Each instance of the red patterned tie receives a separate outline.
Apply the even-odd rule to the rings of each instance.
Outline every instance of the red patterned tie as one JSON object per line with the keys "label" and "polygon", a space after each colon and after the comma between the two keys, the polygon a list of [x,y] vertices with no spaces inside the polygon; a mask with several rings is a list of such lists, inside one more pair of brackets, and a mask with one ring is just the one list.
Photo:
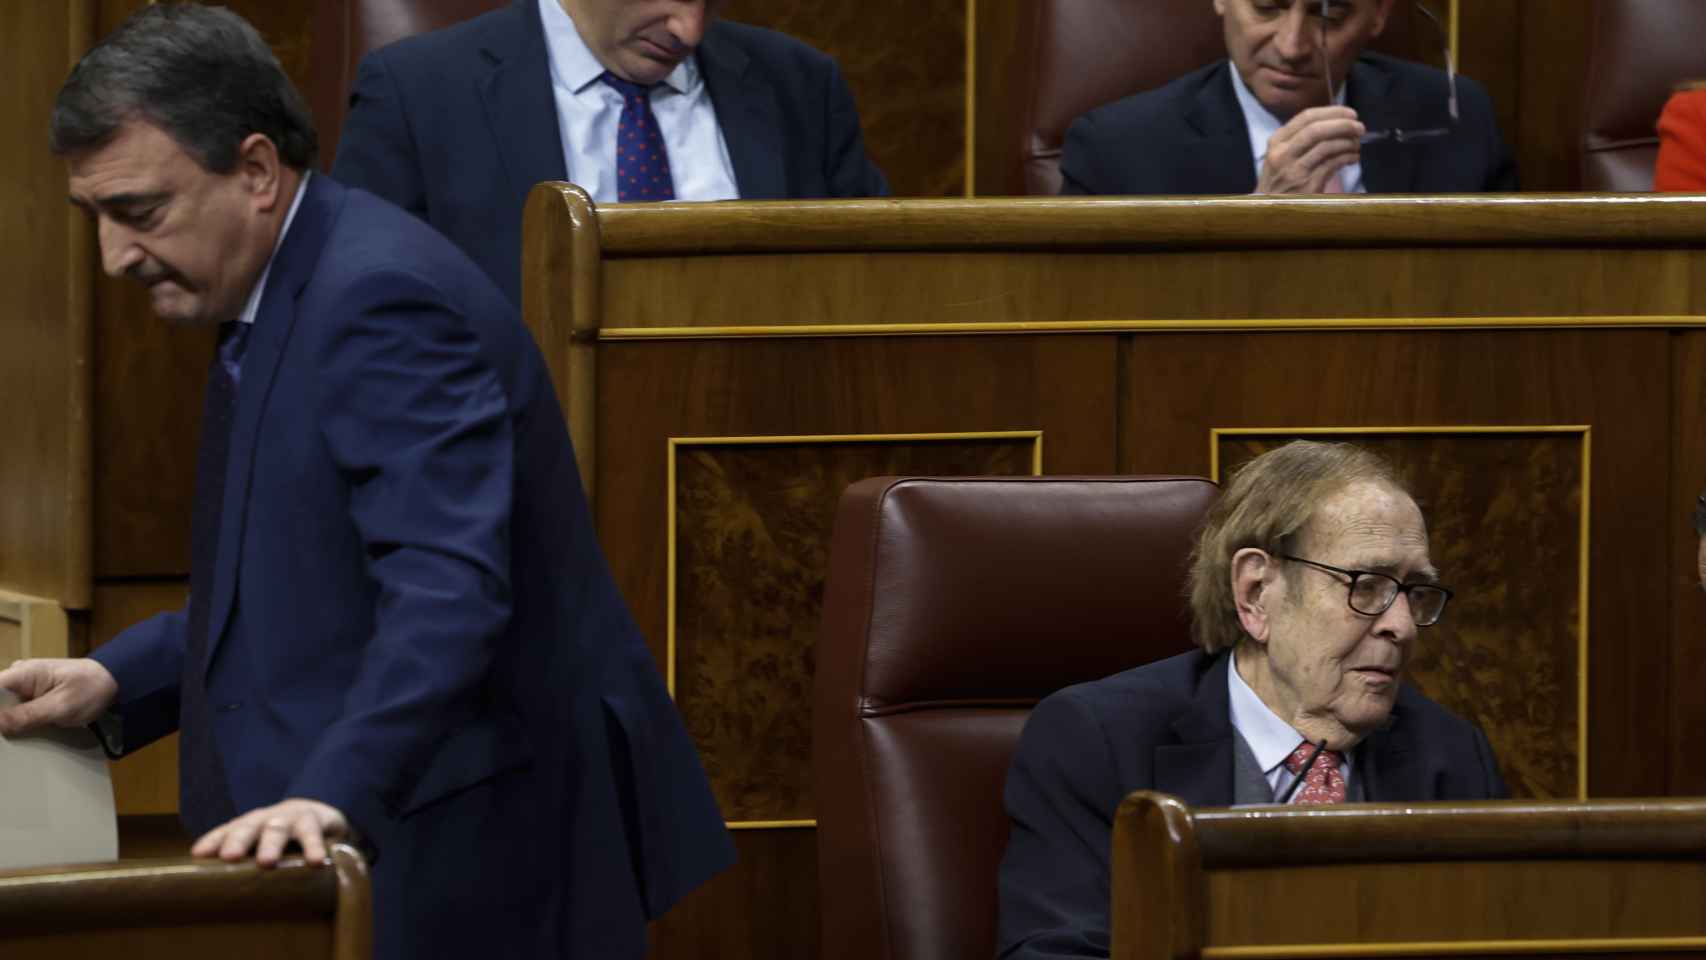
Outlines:
{"label": "red patterned tie", "polygon": [[1305,740],[1284,761],[1287,769],[1295,775],[1302,776],[1304,781],[1293,799],[1292,803],[1309,805],[1342,803],[1346,801],[1347,787],[1341,768],[1342,755],[1336,751],[1322,749],[1315,757],[1307,773],[1302,772],[1316,746]]}
{"label": "red patterned tie", "polygon": [[607,72],[599,79],[623,95],[623,106],[618,123],[616,167],[619,202],[665,201],[674,199],[673,179],[663,138],[650,104],[651,85],[641,85],[624,80]]}

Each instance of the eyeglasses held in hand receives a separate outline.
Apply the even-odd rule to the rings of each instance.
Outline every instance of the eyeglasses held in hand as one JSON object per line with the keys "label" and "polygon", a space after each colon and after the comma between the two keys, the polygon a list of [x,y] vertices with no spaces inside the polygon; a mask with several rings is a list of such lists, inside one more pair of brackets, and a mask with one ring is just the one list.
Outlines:
{"label": "eyeglasses held in hand", "polygon": [[[1454,54],[1444,27],[1436,15],[1423,4],[1418,1],[1415,6],[1434,27],[1441,39],[1447,78],[1449,123],[1444,126],[1421,128],[1394,128],[1365,131],[1359,142],[1365,144],[1382,141],[1404,143],[1447,136],[1452,132],[1459,120],[1459,115]],[[1321,32],[1319,49],[1327,92],[1327,103],[1331,104],[1335,97],[1328,47],[1328,28],[1330,21],[1330,2],[1343,2],[1343,0],[1320,0],[1320,16]]]}

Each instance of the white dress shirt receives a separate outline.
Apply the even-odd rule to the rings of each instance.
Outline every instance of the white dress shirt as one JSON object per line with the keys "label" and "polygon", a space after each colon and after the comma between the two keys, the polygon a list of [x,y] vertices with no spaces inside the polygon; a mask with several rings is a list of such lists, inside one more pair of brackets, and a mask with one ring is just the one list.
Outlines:
{"label": "white dress shirt", "polygon": [[[1240,676],[1235,657],[1228,670],[1231,718],[1234,728],[1250,747],[1258,763],[1262,768],[1276,800],[1282,796],[1296,778],[1283,763],[1305,738],[1270,709]],[[1340,763],[1340,770],[1348,786],[1351,774],[1351,761],[1347,754]],[[1294,793],[1290,802],[1297,800]]]}
{"label": "white dress shirt", "polygon": [[247,298],[236,321],[253,326],[257,318],[261,299],[270,271],[272,263],[297,213],[305,194],[312,172],[305,172],[297,187],[296,193],[291,203],[272,252]]}
{"label": "white dress shirt", "polygon": [[[606,70],[587,46],[558,0],[538,0],[549,58],[553,91],[568,178],[600,203],[617,202],[616,141],[623,95],[599,79]],[[667,151],[676,200],[737,199],[739,195],[732,165],[713,104],[695,55],[685,59],[651,91],[651,106]]]}
{"label": "white dress shirt", "polygon": [[[1255,170],[1259,182],[1270,139],[1284,124],[1256,98],[1244,82],[1235,64],[1229,62],[1228,67],[1237,100],[1244,116],[1253,154]],[[1340,175],[1345,193],[1366,193],[1361,164],[1358,160],[1340,169]],[[1345,85],[1341,85],[1334,98],[1334,104],[1343,106],[1345,102]]]}

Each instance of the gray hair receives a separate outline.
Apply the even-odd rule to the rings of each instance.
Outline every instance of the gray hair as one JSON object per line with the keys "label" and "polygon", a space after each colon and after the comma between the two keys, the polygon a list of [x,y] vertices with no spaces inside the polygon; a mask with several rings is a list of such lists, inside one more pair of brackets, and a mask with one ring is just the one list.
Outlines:
{"label": "gray hair", "polygon": [[188,4],[154,4],[140,9],[80,59],[59,91],[51,121],[50,148],[56,156],[98,147],[110,141],[125,123],[140,119],[161,129],[208,171],[224,175],[235,169],[240,143],[253,132],[269,137],[286,165],[304,171],[316,163],[318,142],[308,107],[257,30],[229,9]]}

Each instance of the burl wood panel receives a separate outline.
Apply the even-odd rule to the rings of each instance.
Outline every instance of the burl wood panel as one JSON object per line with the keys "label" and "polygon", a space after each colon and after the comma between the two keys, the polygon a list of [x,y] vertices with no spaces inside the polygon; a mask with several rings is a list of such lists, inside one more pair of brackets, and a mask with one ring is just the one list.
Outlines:
{"label": "burl wood panel", "polygon": [[731,821],[807,820],[816,817],[811,797],[812,688],[831,530],[840,492],[862,478],[885,475],[1030,475],[1037,439],[1023,438],[886,441],[802,441],[768,444],[679,443],[675,448],[676,611],[672,692],[698,748],[725,818]]}
{"label": "burl wood panel", "polygon": [[966,150],[966,5],[971,0],[863,0],[857,3],[823,3],[810,0],[727,0],[723,13],[728,19],[773,28],[803,40],[837,59],[856,99],[870,156],[886,175],[895,196],[939,196],[963,194]]}
{"label": "burl wood panel", "polygon": [[1428,520],[1431,559],[1455,594],[1441,623],[1421,630],[1410,663],[1409,677],[1424,693],[1458,715],[1476,722],[1490,738],[1513,797],[1568,798],[1577,796],[1579,711],[1581,579],[1584,433],[1412,433],[1400,432],[1219,436],[1221,482],[1254,457],[1296,438],[1353,443],[1384,455],[1404,479]]}
{"label": "burl wood panel", "polygon": [[[1670,420],[1669,335],[1662,331],[1337,332],[1224,336],[1171,334],[1132,337],[1124,380],[1132,387],[1122,426],[1121,471],[1206,473],[1211,428],[1589,425],[1592,429],[1590,477],[1588,796],[1652,796],[1666,792],[1667,763],[1633,744],[1669,743],[1673,735],[1691,739],[1671,722],[1671,687],[1662,681],[1674,665],[1670,642],[1652,639],[1671,636],[1670,598],[1676,578],[1670,550],[1680,518],[1667,495],[1672,480],[1654,458],[1673,444]],[[1483,530],[1468,531],[1468,550],[1492,568],[1529,564],[1534,549],[1482,544]],[[1528,676],[1533,667],[1512,655],[1498,663],[1508,685]],[[1540,594],[1535,617],[1572,600],[1574,581],[1548,599]],[[1693,657],[1699,634],[1678,634],[1674,656]]]}

